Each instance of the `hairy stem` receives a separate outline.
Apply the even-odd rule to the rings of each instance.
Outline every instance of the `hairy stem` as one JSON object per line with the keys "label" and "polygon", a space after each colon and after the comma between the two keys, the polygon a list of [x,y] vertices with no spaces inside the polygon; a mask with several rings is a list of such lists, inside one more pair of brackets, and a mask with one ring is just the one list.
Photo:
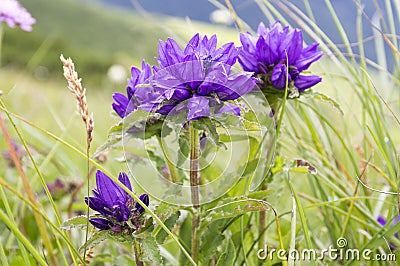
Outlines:
{"label": "hairy stem", "polygon": [[134,240],[133,244],[135,256],[135,261],[137,266],[144,266],[144,264],[141,260],[140,257],[141,259],[142,254],[142,250],[139,243],[138,242]]}
{"label": "hairy stem", "polygon": [[200,214],[198,213],[198,209],[200,205],[199,194],[199,182],[200,184],[199,175],[199,140],[198,131],[191,124],[189,128],[190,148],[190,176],[191,196],[192,202],[194,209],[192,221],[192,248],[191,246],[192,256],[193,260],[197,263],[198,261],[199,245],[199,241],[197,233],[197,230],[200,224]]}
{"label": "hairy stem", "polygon": [[199,207],[199,172],[198,174],[199,163],[198,159],[199,155],[199,141],[198,130],[196,129],[192,126],[191,125],[189,130],[190,144],[190,179],[191,193],[192,203],[195,209]]}

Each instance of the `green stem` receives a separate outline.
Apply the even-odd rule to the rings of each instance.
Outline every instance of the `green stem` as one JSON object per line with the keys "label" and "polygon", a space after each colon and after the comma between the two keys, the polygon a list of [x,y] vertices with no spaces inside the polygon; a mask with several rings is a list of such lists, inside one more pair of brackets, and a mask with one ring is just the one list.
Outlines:
{"label": "green stem", "polygon": [[197,263],[198,262],[199,244],[198,234],[197,230],[200,224],[200,216],[198,213],[198,209],[200,205],[199,194],[199,186],[200,182],[199,177],[199,140],[198,131],[191,124],[189,128],[190,148],[190,176],[191,196],[192,202],[194,209],[192,221],[192,245],[191,249],[192,255],[193,260]]}
{"label": "green stem", "polygon": [[135,256],[135,261],[137,266],[144,266],[144,264],[141,260],[140,258],[142,257],[142,250],[139,243],[135,240],[134,239],[133,244]]}
{"label": "green stem", "polygon": [[157,139],[160,147],[163,153],[164,158],[168,168],[170,176],[170,181],[174,183],[176,183],[178,180],[178,174],[175,166],[171,160],[169,158],[165,150],[160,136],[157,136]]}

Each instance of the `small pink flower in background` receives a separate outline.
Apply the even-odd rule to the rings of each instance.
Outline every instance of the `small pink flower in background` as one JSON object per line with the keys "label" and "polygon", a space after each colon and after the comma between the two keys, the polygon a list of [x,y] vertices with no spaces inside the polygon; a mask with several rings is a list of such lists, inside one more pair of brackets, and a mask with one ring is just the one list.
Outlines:
{"label": "small pink flower in background", "polygon": [[0,3],[0,21],[5,21],[9,27],[15,27],[15,25],[19,25],[23,31],[32,31],[32,25],[37,21],[31,15],[25,8],[21,6],[19,2],[15,0],[2,0]]}

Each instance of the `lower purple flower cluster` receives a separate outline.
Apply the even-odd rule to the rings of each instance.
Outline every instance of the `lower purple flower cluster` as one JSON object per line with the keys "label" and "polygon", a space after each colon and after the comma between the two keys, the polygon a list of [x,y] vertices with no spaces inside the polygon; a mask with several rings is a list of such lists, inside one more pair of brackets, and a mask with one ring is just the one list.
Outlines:
{"label": "lower purple flower cluster", "polygon": [[[92,225],[101,230],[111,230],[117,233],[127,229],[135,229],[141,225],[137,223],[139,218],[144,212],[144,208],[137,202],[135,204],[132,198],[124,189],[119,186],[108,176],[99,170],[96,173],[96,188],[92,190],[94,196],[90,197],[85,197],[85,201],[89,206],[92,209],[98,212],[100,216],[88,219]],[[125,172],[120,172],[118,180],[122,183],[132,192],[131,184],[127,175]],[[142,194],[138,197],[147,207],[149,204],[149,198],[147,194]],[[128,225],[128,220],[131,225]]]}

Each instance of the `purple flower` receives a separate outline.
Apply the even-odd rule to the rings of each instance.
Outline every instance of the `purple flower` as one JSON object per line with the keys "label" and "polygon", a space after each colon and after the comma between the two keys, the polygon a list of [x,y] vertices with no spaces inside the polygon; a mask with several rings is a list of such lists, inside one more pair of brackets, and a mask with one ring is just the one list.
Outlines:
{"label": "purple flower", "polygon": [[[154,111],[164,115],[174,115],[181,112],[186,111],[188,120],[194,120],[204,117],[208,117],[213,114],[219,114],[223,106],[232,104],[226,101],[234,100],[251,91],[255,85],[255,81],[252,77],[252,73],[248,72],[233,73],[231,70],[232,65],[236,62],[238,52],[232,43],[228,43],[217,49],[216,47],[217,39],[214,34],[209,40],[207,36],[201,37],[197,33],[189,42],[186,47],[182,50],[174,40],[169,38],[166,42],[160,41],[159,46],[159,56],[158,61],[161,68],[156,71],[150,83],[154,92],[158,93],[158,97],[152,101],[143,104],[138,107],[148,111]],[[238,116],[238,108],[225,108],[224,110],[230,111]]]}
{"label": "purple flower", "polygon": [[153,97],[151,91],[146,87],[142,87],[138,88],[140,84],[145,86],[149,81],[149,79],[152,75],[152,71],[150,66],[144,60],[142,63],[142,71],[137,68],[132,66],[131,71],[132,78],[128,80],[128,85],[126,88],[127,95],[119,93],[113,93],[113,102],[112,107],[121,118],[123,118],[130,114],[130,113],[138,108],[138,104],[151,100]]}
{"label": "purple flower", "polygon": [[30,31],[32,30],[32,26],[36,21],[26,9],[20,5],[18,1],[14,0],[8,0],[6,1],[0,1],[0,21],[5,21],[9,27],[15,27],[15,25],[19,25],[23,31]]}
{"label": "purple flower", "polygon": [[288,27],[283,28],[279,21],[267,28],[261,22],[259,25],[256,38],[249,33],[245,33],[240,35],[242,46],[239,52],[238,60],[244,70],[253,72],[261,79],[260,84],[265,88],[272,87],[278,89],[283,89],[286,85],[286,80],[290,86],[294,86],[300,93],[322,81],[322,78],[318,76],[311,76],[301,75],[301,72],[308,69],[311,64],[322,57],[322,53],[317,50],[319,44],[315,43],[303,49],[303,38],[301,30],[297,29],[290,31]]}
{"label": "purple flower", "polygon": [[227,43],[217,49],[217,38],[215,34],[209,38],[206,36],[202,37],[197,33],[191,39],[183,50],[173,39],[169,38],[165,42],[160,41],[158,48],[159,54],[158,62],[160,67],[151,67],[143,62],[141,71],[133,66],[132,71],[132,79],[128,80],[127,95],[114,93],[113,108],[122,119],[137,108],[149,112],[154,112],[164,115],[175,115],[183,112],[187,113],[187,119],[192,120],[228,112],[236,115],[240,115],[240,108],[229,102],[238,98],[252,90],[257,81],[252,77],[253,73],[249,72],[232,73],[231,69],[237,60],[238,50],[233,43]]}
{"label": "purple flower", "polygon": [[[97,188],[92,190],[94,195],[94,196],[85,199],[86,204],[88,204],[90,208],[98,212],[102,216],[89,219],[92,225],[102,230],[112,229],[114,231],[123,226],[124,222],[128,221],[133,213],[133,201],[131,196],[122,188],[115,183],[112,179],[99,170],[96,173],[96,182]],[[125,185],[128,189],[132,191],[131,184],[127,175],[124,171],[119,174],[118,180]],[[148,197],[145,193],[148,201],[144,201],[145,196],[141,195],[141,199],[147,206],[149,202]],[[143,212],[137,212],[135,207],[136,216]]]}

